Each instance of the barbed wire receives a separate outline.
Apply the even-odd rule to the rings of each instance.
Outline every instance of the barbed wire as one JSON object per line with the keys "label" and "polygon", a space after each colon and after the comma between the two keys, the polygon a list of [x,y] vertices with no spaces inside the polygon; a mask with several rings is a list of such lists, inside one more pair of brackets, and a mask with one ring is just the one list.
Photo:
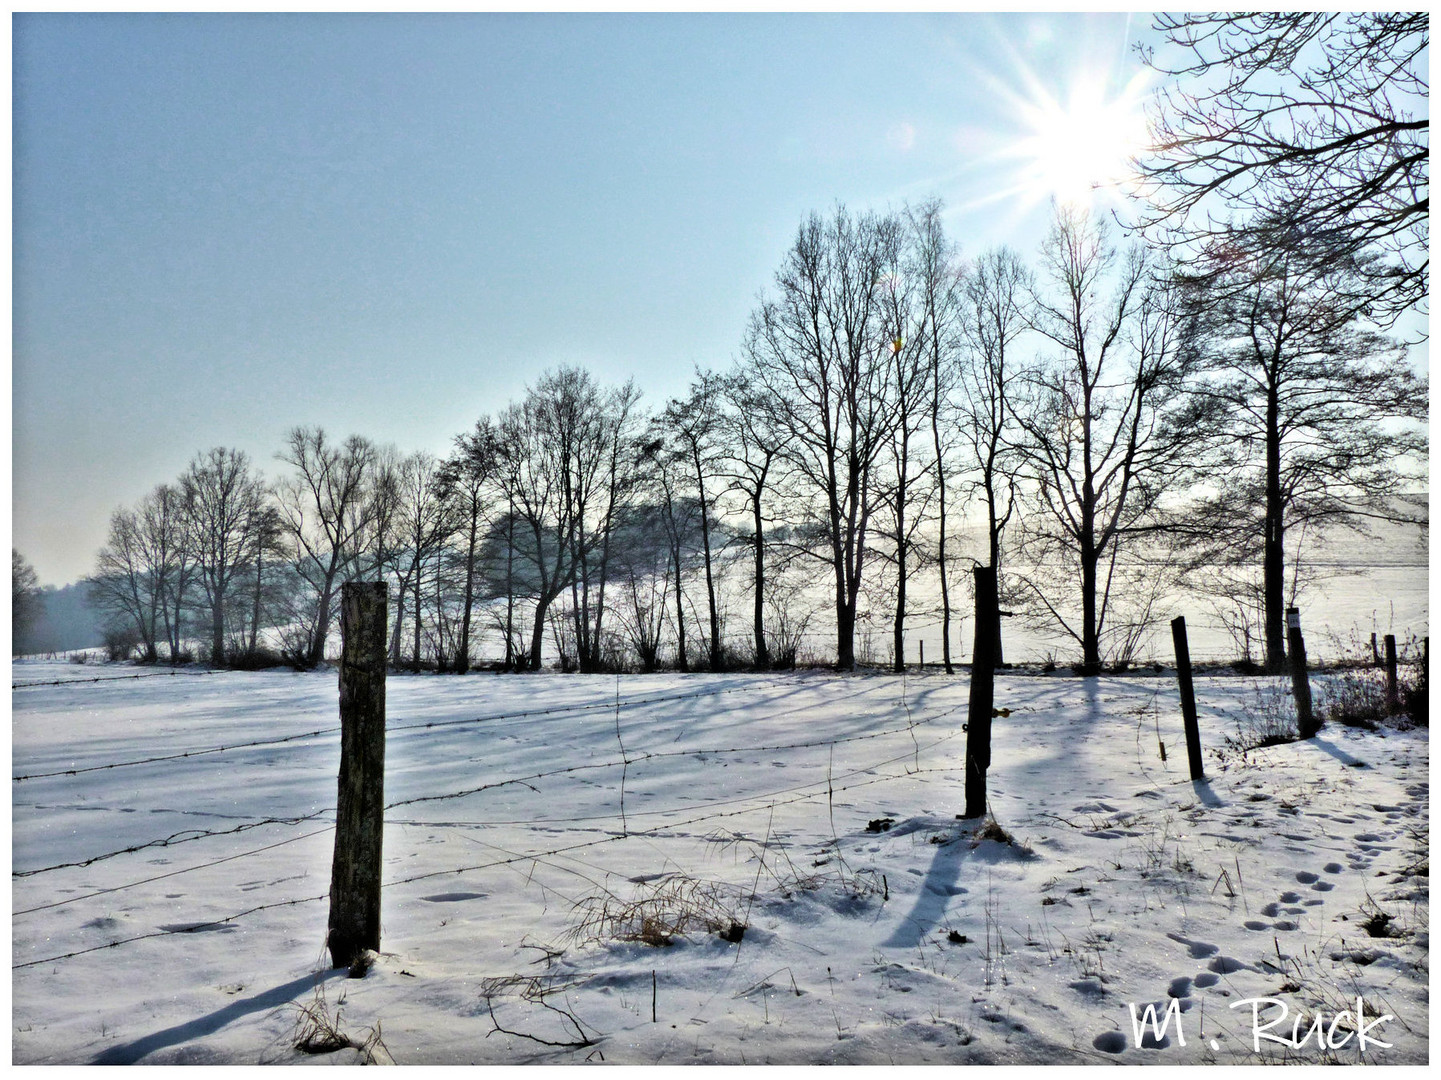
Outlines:
{"label": "barbed wire", "polygon": [[[793,795],[778,805],[787,805],[890,780],[904,779],[925,773],[952,771],[948,769],[927,769],[871,778],[850,784],[835,785],[833,776],[828,776],[821,791],[822,782],[818,781],[770,792],[714,801],[708,806],[726,806],[741,802],[753,804],[740,809],[700,815],[640,832],[630,832],[584,841],[541,852],[423,874],[384,883],[384,888],[425,879],[545,858],[627,839],[662,838],[667,832],[702,822],[739,816],[775,805],[776,795]],[[334,830],[329,826],[258,848],[138,880],[14,912],[13,917],[49,910],[98,896],[111,894],[173,877],[250,857]],[[12,965],[13,970],[54,962],[138,941],[219,926],[260,911],[327,898],[327,893],[320,896],[260,905],[221,919],[193,925],[182,930],[163,930],[36,960]],[[841,777],[860,775],[912,757],[914,750],[903,754],[844,772]],[[927,750],[957,736],[957,731],[926,745]],[[639,816],[679,812],[670,811],[642,811]]]}
{"label": "barbed wire", "polygon": [[99,896],[121,892],[143,885],[246,858],[334,830],[335,826],[331,824],[324,828],[286,839],[258,848],[172,871],[166,872],[116,886],[96,890],[49,903],[12,912],[12,918],[56,908]]}
{"label": "barbed wire", "polygon": [[[340,732],[338,725],[292,735],[225,745],[197,748],[160,755],[90,766],[13,776],[12,783],[85,774],[113,769],[185,759],[288,743]],[[425,721],[387,725],[387,734],[477,723],[616,708],[614,701],[607,701],[485,715],[457,720]],[[667,695],[621,702],[619,707],[624,708],[737,692],[741,687],[722,687],[678,695]]]}
{"label": "barbed wire", "polygon": [[12,878],[25,878],[62,869],[84,867],[119,856],[157,847],[169,847],[212,837],[233,835],[271,824],[296,825],[335,812],[332,807],[307,815],[289,818],[275,817],[246,822],[229,829],[219,830],[183,830],[168,837],[130,846],[80,860],[55,864],[21,871],[12,871]]}
{"label": "barbed wire", "polygon": [[67,679],[21,683],[12,683],[12,690],[16,689],[66,685],[75,685],[163,677],[186,676],[202,676],[222,673],[220,668],[202,671],[180,671],[154,672],[120,676],[103,676],[86,679]]}
{"label": "barbed wire", "polygon": [[[936,715],[907,725],[854,735],[784,744],[646,752],[638,756],[572,766],[504,779],[455,792],[396,801],[386,805],[386,811],[421,802],[443,801],[515,784],[522,784],[583,771],[622,767],[652,759],[801,749],[872,740],[912,729],[916,723],[932,723],[958,711],[961,706],[955,706]],[[118,856],[152,848],[170,846],[218,836],[230,835],[270,824],[294,825],[334,812],[334,806],[310,814],[291,818],[271,817],[248,822],[226,830],[185,830],[167,837],[125,847],[86,858],[12,873],[12,878],[22,878],[62,869],[86,866]],[[614,708],[614,702],[605,704],[607,708]],[[552,819],[532,819],[540,822]]]}

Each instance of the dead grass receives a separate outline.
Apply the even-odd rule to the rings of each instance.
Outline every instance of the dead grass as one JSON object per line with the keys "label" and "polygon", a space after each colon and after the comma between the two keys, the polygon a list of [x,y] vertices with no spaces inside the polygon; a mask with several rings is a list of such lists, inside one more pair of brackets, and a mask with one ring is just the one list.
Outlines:
{"label": "dead grass", "polygon": [[332,1009],[328,1002],[323,984],[319,984],[311,1001],[304,1005],[296,1005],[298,1013],[291,1044],[302,1053],[313,1055],[324,1055],[347,1049],[359,1051],[363,1064],[393,1063],[383,1041],[380,1022],[363,1030],[359,1038],[346,1032],[342,1022],[341,1009],[344,999],[344,994]]}
{"label": "dead grass", "polygon": [[563,937],[566,942],[574,945],[604,944],[614,941],[635,942],[654,947],[670,946],[675,938],[694,933],[719,933],[731,940],[739,940],[746,924],[740,907],[745,895],[739,888],[719,882],[701,881],[676,873],[659,880],[640,884],[639,895],[624,897],[608,891],[592,894],[577,901],[574,910],[578,917]]}

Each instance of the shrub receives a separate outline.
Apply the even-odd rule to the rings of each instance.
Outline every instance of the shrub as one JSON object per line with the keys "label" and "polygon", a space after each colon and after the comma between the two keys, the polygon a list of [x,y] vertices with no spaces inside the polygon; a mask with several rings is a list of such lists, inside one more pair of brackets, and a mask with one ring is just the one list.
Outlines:
{"label": "shrub", "polygon": [[111,662],[120,662],[130,658],[141,641],[139,633],[132,628],[111,628],[105,632],[104,639],[107,657]]}

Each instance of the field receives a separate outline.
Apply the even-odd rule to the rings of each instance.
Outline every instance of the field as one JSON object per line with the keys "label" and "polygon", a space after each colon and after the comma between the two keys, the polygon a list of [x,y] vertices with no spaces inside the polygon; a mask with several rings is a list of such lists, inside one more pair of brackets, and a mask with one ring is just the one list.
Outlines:
{"label": "field", "polygon": [[[1241,752],[1236,743],[1290,709],[1283,681],[1214,675],[1197,679],[1208,780],[1190,782],[1172,672],[1079,678],[1012,671],[997,676],[989,824],[961,820],[967,676],[869,674],[389,677],[382,953],[363,978],[330,969],[324,948],[338,751],[336,673],[181,671],[20,661],[12,666],[12,1054],[14,1063],[661,1063],[1425,1063],[1428,1055],[1428,732],[1326,727],[1318,738]],[[1136,1031],[1132,1016],[1174,1007],[1166,1034]]]}

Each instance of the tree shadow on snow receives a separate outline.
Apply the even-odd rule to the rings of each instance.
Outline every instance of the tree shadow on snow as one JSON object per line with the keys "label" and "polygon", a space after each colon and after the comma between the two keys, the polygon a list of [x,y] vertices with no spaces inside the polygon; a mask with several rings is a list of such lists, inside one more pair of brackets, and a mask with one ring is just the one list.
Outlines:
{"label": "tree shadow on snow", "polygon": [[953,897],[965,894],[967,890],[957,884],[963,864],[971,851],[968,832],[962,831],[956,838],[945,844],[937,845],[930,867],[921,885],[911,910],[903,917],[889,937],[882,943],[882,947],[911,948],[918,946],[924,937],[942,922]]}
{"label": "tree shadow on snow", "polygon": [[1334,744],[1316,735],[1305,741],[1309,742],[1332,756],[1345,765],[1355,767],[1365,767],[1365,763],[1351,755]]}
{"label": "tree shadow on snow", "polygon": [[228,1005],[205,1016],[170,1027],[133,1041],[111,1047],[93,1059],[92,1064],[134,1064],[152,1053],[214,1033],[234,1021],[249,1014],[274,1010],[287,1004],[301,994],[312,989],[321,981],[347,975],[343,968],[331,972],[311,973],[261,993],[233,1001]]}

